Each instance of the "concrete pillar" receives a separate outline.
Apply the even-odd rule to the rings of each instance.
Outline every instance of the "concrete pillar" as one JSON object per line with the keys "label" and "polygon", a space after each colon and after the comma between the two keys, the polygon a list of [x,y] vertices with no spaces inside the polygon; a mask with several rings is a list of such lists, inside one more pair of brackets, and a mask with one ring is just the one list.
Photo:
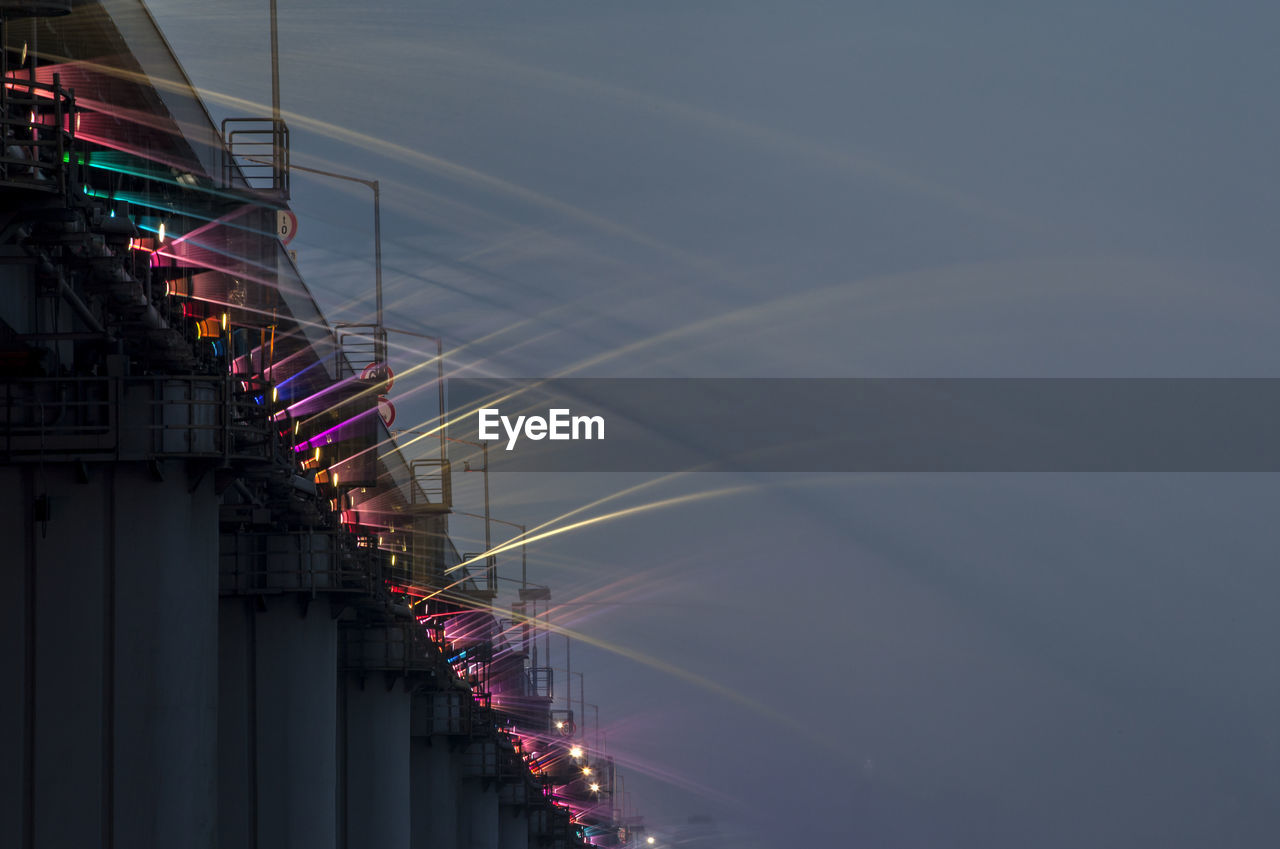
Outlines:
{"label": "concrete pillar", "polygon": [[293,595],[279,597],[256,617],[256,677],[258,801],[258,846],[276,849],[332,849],[336,847],[337,739],[337,628],[328,602],[320,598],[303,609]]}
{"label": "concrete pillar", "polygon": [[263,608],[255,598],[225,598],[221,608],[219,752],[219,845],[225,849],[248,847],[279,849],[337,849],[337,628],[328,602],[321,597],[304,606],[298,594],[269,595]]}
{"label": "concrete pillar", "polygon": [[499,849],[499,793],[492,783],[478,778],[465,778],[459,787],[459,849]]}
{"label": "concrete pillar", "polygon": [[447,737],[424,735],[412,737],[410,746],[411,768],[411,849],[459,849],[459,813],[458,804],[461,779],[461,758],[450,750]]}
{"label": "concrete pillar", "polygon": [[0,691],[5,694],[0,700],[0,822],[9,823],[8,831],[15,845],[24,845],[28,819],[28,795],[31,791],[28,758],[29,724],[34,721],[30,700],[33,693],[30,676],[35,671],[27,650],[35,646],[28,632],[34,625],[29,595],[34,589],[34,529],[31,512],[30,468],[23,470],[14,466],[0,467],[0,537],[8,551],[0,570],[7,590],[0,594]]}
{"label": "concrete pillar", "polygon": [[217,556],[218,508],[211,475],[202,476],[193,492],[181,461],[168,461],[157,472],[138,465],[115,466],[114,599],[111,614],[115,629],[113,658],[114,790],[114,833],[117,847],[162,847],[183,846],[212,849],[215,838],[216,806],[217,656]]}
{"label": "concrete pillar", "polygon": [[[0,722],[0,795],[10,837],[47,849],[84,846],[121,847],[213,846],[215,808],[214,751],[216,736],[216,505],[210,480],[190,477],[185,463],[88,465],[50,462],[41,468],[9,466],[0,470],[0,514],[4,514],[5,571],[10,590],[5,594],[0,669],[8,693]],[[47,497],[48,521],[36,521],[36,498]]]}
{"label": "concrete pillar", "polygon": [[528,816],[522,807],[502,805],[500,809],[498,843],[499,849],[528,849],[530,841],[530,825]]}
{"label": "concrete pillar", "polygon": [[110,469],[98,473],[88,484],[75,485],[68,465],[47,466],[32,483],[30,496],[48,495],[51,521],[36,525],[32,548],[34,563],[34,593],[29,614],[33,617],[32,772],[30,823],[36,846],[60,849],[90,845],[110,846],[113,837],[112,820],[113,761],[111,670],[114,659],[112,617],[115,544],[113,538],[116,527]]}
{"label": "concrete pillar", "polygon": [[410,849],[410,765],[409,726],[410,696],[401,680],[389,683],[382,673],[377,672],[364,676],[347,675],[345,679],[346,849]]}
{"label": "concrete pillar", "polygon": [[258,792],[257,782],[256,741],[257,737],[255,624],[257,615],[254,598],[230,597],[219,600],[218,719],[218,844],[221,849],[250,849],[256,845]]}

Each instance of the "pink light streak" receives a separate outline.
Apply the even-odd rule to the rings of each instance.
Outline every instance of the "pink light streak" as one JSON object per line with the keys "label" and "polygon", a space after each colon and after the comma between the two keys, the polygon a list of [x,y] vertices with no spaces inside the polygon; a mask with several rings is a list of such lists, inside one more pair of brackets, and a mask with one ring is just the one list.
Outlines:
{"label": "pink light streak", "polygon": [[318,448],[330,443],[317,443],[317,441],[333,433],[343,427],[361,418],[377,412],[376,409],[370,409],[362,412],[314,436],[302,443],[294,446],[294,452],[300,452],[305,451],[309,448]]}

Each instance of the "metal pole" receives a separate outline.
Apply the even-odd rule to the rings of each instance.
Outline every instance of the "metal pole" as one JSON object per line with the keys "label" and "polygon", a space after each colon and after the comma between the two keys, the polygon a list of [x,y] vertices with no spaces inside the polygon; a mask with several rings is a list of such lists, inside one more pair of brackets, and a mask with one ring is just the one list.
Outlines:
{"label": "metal pole", "polygon": [[[443,361],[443,337],[392,328],[383,328],[385,334],[393,332],[419,338],[429,339],[435,342],[436,346],[437,377],[438,391],[438,405],[440,420],[440,425],[437,430],[440,446],[440,457],[442,461],[447,459],[447,442],[451,441],[448,436],[447,425],[448,420],[447,416]],[[398,431],[410,433],[421,433],[416,431]],[[378,265],[380,269],[380,252]],[[476,445],[480,443],[466,443]]]}
{"label": "metal pole", "polygon": [[[278,131],[278,125],[281,119],[279,72],[278,31],[277,18],[277,0],[270,0],[269,6],[270,28],[270,50],[273,135]],[[275,137],[275,141],[278,145],[279,139]],[[275,157],[278,158],[278,150]]]}
{"label": "metal pole", "polygon": [[[487,442],[482,444],[484,501],[485,531],[485,552],[492,552],[491,535],[490,501],[489,482],[488,447]],[[487,588],[496,592],[496,555],[489,554],[486,560],[487,572]]]}
{"label": "metal pole", "polygon": [[[445,392],[443,362],[443,346],[441,337],[436,335],[437,361],[438,405],[440,417],[439,433],[440,457],[442,464],[447,458],[446,444],[447,440],[447,413],[445,407]],[[379,256],[379,268],[380,266],[380,254]]]}
{"label": "metal pole", "polygon": [[378,362],[382,363],[384,370],[387,365],[387,341],[383,313],[382,258],[380,230],[380,182],[375,179],[370,184],[373,192],[374,202],[375,270],[376,318],[375,356]]}
{"label": "metal pole", "polygon": [[[361,184],[372,189],[374,204],[375,270],[375,294],[376,316],[375,341],[375,358],[385,365],[386,361],[386,331],[383,320],[382,270],[380,228],[380,182],[376,180],[369,180],[320,169],[290,164],[291,169]],[[442,350],[439,337],[426,337],[437,339],[438,351]],[[274,11],[274,0],[271,5]]]}
{"label": "metal pole", "polygon": [[585,718],[585,678],[583,673],[578,673],[580,684],[580,697],[579,702],[583,725],[582,736],[583,740],[586,741]]}
{"label": "metal pole", "polygon": [[597,752],[602,752],[600,725],[599,720],[599,706],[594,704],[584,704],[584,712],[586,706],[592,707],[595,722],[594,741],[594,747]]}
{"label": "metal pole", "polygon": [[281,113],[279,69],[277,6],[276,0],[269,0],[270,34],[271,93],[272,101],[272,188],[277,191],[283,191],[285,185],[282,164],[283,139]]}

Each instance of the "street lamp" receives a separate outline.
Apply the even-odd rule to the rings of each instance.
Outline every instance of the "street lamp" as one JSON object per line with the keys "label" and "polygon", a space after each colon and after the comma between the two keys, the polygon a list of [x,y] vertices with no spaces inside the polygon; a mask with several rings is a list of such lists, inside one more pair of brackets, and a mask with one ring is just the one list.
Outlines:
{"label": "street lamp", "polygon": [[[527,525],[508,521],[492,517],[487,512],[483,515],[454,510],[455,515],[477,519],[482,519],[488,522],[494,522],[512,527],[521,531],[521,558],[522,564],[521,579],[522,589],[528,589],[527,572],[526,542],[524,538],[527,534]],[[471,471],[464,464],[464,471]],[[486,540],[486,548],[488,548],[488,540]],[[448,441],[461,441],[451,439]]]}
{"label": "street lamp", "polygon": [[484,515],[483,513],[485,539],[484,543],[486,555],[486,570],[489,589],[496,594],[496,555],[492,554],[491,525],[489,479],[488,446],[487,442],[478,443],[473,441],[449,438],[449,441],[482,448],[483,469],[473,470],[469,460],[464,460],[464,472],[483,471]]}
{"label": "street lamp", "polygon": [[290,169],[360,184],[369,188],[373,191],[374,214],[375,268],[375,299],[376,313],[374,337],[374,359],[385,368],[387,353],[386,329],[384,325],[383,314],[382,261],[380,231],[380,184],[378,180],[371,180],[290,163]]}
{"label": "street lamp", "polygon": [[[439,424],[437,431],[440,445],[439,450],[441,461],[447,459],[446,441],[448,441],[447,430],[448,415],[446,405],[443,360],[443,339],[439,336],[392,328],[381,328],[382,338],[385,347],[386,335],[392,333],[435,341],[436,351],[437,390],[438,400]],[[335,323],[334,328],[357,328],[368,326],[356,323]],[[427,435],[431,434],[418,431],[402,429],[394,432]],[[385,348],[382,354],[385,366]],[[375,331],[375,347],[377,342],[377,336]]]}
{"label": "street lamp", "polygon": [[584,702],[582,705],[585,715],[585,708],[589,707],[593,708],[595,724],[594,743],[594,747],[597,752],[602,752],[600,723],[599,718],[599,705]]}

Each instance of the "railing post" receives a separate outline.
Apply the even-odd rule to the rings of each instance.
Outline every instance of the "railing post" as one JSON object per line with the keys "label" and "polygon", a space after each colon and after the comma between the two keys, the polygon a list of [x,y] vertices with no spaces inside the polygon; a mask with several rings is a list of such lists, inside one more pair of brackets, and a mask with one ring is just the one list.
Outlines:
{"label": "railing post", "polygon": [[232,402],[231,379],[230,375],[224,375],[222,381],[222,398],[219,407],[222,413],[223,437],[223,466],[229,465],[230,459],[231,421],[231,411],[230,406]]}
{"label": "railing post", "polygon": [[55,135],[56,139],[55,158],[55,167],[59,183],[59,189],[65,198],[68,193],[68,183],[66,176],[69,167],[64,167],[63,158],[64,151],[63,138],[63,109],[62,92],[60,84],[60,75],[56,72],[53,76],[53,98],[55,106]]}

